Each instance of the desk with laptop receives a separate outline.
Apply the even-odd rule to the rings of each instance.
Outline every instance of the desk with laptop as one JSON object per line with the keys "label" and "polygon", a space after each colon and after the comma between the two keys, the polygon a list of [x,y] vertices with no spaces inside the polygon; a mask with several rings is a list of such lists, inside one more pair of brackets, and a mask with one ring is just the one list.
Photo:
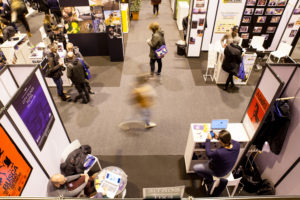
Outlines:
{"label": "desk with laptop", "polygon": [[96,191],[99,193],[105,193],[107,197],[112,198],[114,198],[120,194],[126,189],[127,181],[127,176],[126,174],[121,168],[113,166],[108,166],[110,167],[103,168],[99,173],[96,178],[94,182]]}
{"label": "desk with laptop", "polygon": [[[208,159],[206,155],[205,148],[205,143],[207,136],[212,129],[216,133],[224,129],[230,132],[232,139],[239,142],[241,146],[240,155],[241,156],[246,146],[249,141],[249,137],[242,123],[229,123],[227,119],[222,119],[220,120],[214,120],[210,123],[193,123],[190,125],[190,129],[186,147],[184,156],[186,169],[186,173],[193,173],[193,165],[197,163],[202,163],[207,162]],[[211,141],[211,146],[212,150],[220,147],[220,145],[217,139],[213,138]]]}

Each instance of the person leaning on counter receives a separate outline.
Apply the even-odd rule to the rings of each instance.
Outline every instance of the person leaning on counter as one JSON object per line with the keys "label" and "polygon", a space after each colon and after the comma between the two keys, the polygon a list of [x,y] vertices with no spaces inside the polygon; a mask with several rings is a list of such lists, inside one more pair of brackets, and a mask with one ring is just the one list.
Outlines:
{"label": "person leaning on counter", "polygon": [[[239,28],[238,26],[234,26],[233,28],[232,26],[231,32],[227,33],[222,37],[221,42],[221,46],[224,48],[228,45],[232,43],[234,39],[239,38],[240,40],[240,37],[238,35],[238,28]],[[223,42],[226,40],[226,43]]]}
{"label": "person leaning on counter", "polygon": [[[208,163],[200,163],[193,166],[194,171],[201,177],[204,178],[207,184],[213,184],[213,176],[222,177],[228,174],[232,169],[238,157],[240,149],[240,144],[236,141],[231,139],[230,131],[225,130],[221,130],[218,134],[213,132],[208,134],[205,144],[206,154],[209,159]],[[212,138],[217,139],[221,145],[221,147],[212,152],[210,146]]]}

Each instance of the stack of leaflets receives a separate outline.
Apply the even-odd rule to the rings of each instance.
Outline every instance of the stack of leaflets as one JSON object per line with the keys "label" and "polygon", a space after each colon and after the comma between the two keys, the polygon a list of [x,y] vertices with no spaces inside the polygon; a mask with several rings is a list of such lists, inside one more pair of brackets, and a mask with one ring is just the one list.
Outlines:
{"label": "stack of leaflets", "polygon": [[110,198],[114,198],[117,193],[118,192],[121,179],[121,176],[111,172],[107,172],[105,178],[101,183],[97,192],[106,193],[106,196]]}

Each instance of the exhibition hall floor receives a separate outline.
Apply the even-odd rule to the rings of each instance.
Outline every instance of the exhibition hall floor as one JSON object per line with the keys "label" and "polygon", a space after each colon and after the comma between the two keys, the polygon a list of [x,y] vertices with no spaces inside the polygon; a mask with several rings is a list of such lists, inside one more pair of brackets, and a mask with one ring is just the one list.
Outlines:
{"label": "exhibition hall floor", "polygon": [[[197,122],[209,122],[213,119],[227,119],[231,122],[240,122],[256,84],[260,72],[254,72],[247,86],[240,86],[238,90],[226,92],[213,83],[205,83],[202,77],[207,61],[207,53],[203,53],[201,58],[188,59],[176,54],[177,49],[175,42],[181,39],[176,23],[173,18],[169,0],[164,0],[160,6],[160,12],[157,17],[153,17],[150,0],[143,0],[139,20],[131,22],[129,33],[126,37],[125,58],[124,62],[110,62],[108,57],[85,57],[86,61],[91,65],[92,78],[90,81],[92,88],[97,94],[91,95],[91,102],[87,104],[68,102],[62,102],[57,96],[55,88],[50,89],[67,131],[71,140],[79,139],[81,144],[89,144],[92,148],[92,154],[99,156],[102,167],[114,165],[120,167],[128,174],[127,197],[142,197],[142,187],[156,187],[186,185],[185,197],[191,195],[197,197],[205,196],[205,192],[200,188],[200,183],[196,176],[186,174],[183,159],[190,123]],[[165,33],[165,38],[169,53],[163,60],[162,78],[150,80],[158,95],[156,103],[152,110],[152,121],[158,124],[156,128],[146,130],[139,128],[125,132],[119,129],[118,124],[125,120],[132,119],[140,119],[139,115],[134,117],[135,109],[130,103],[130,92],[133,86],[136,75],[143,73],[149,73],[149,48],[145,41],[152,35],[147,25],[154,21],[158,21]],[[33,31],[32,43],[36,44],[40,39],[38,28],[42,25],[42,14],[36,14],[30,18]],[[70,91],[72,96],[76,95],[76,89],[65,88]]]}

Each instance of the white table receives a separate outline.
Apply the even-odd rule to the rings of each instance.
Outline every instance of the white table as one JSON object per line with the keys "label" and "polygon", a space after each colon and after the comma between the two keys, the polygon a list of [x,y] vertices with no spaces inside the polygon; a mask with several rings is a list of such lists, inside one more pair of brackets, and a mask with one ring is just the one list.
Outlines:
{"label": "white table", "polygon": [[[208,161],[205,150],[205,142],[208,134],[211,129],[211,123],[192,123],[190,126],[189,134],[185,151],[184,157],[186,169],[186,173],[193,173],[193,166],[198,163],[203,163]],[[242,153],[249,141],[249,137],[242,123],[229,123],[226,130],[230,132],[232,139],[240,143],[240,152],[238,161]],[[220,147],[218,140],[212,138],[211,143],[211,148],[212,150]],[[213,131],[218,132],[218,129]]]}

